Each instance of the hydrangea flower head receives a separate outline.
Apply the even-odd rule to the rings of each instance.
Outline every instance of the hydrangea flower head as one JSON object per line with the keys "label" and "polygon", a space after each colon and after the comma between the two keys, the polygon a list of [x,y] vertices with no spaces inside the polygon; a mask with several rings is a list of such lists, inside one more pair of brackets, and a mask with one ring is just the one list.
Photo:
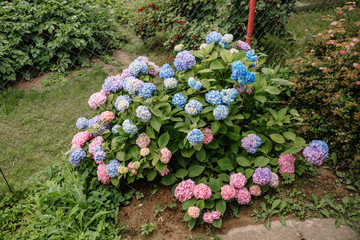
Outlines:
{"label": "hydrangea flower head", "polygon": [[158,66],[153,62],[149,62],[148,67],[149,65],[149,73],[152,77],[156,77],[159,73],[160,71],[160,67]]}
{"label": "hydrangea flower head", "polygon": [[204,213],[203,218],[204,222],[209,223],[213,223],[214,220],[220,219],[221,214],[220,211],[211,211],[213,212],[208,212]]}
{"label": "hydrangea flower head", "polygon": [[213,106],[222,104],[222,100],[224,95],[222,92],[214,90],[210,90],[209,92],[205,94],[205,98],[206,102],[207,102],[212,105],[213,105]]}
{"label": "hydrangea flower head", "polygon": [[207,128],[203,128],[205,129],[201,129],[201,131],[204,137],[203,138],[203,142],[201,143],[207,144],[211,143],[214,137],[212,132],[211,129]]}
{"label": "hydrangea flower head", "polygon": [[142,61],[147,65],[149,65],[149,61],[147,57],[143,56],[140,56],[135,60]]}
{"label": "hydrangea flower head", "polygon": [[172,100],[172,104],[177,108],[183,108],[186,104],[186,99],[183,95],[183,94],[180,93],[176,93],[173,98]]}
{"label": "hydrangea flower head", "polygon": [[114,113],[110,111],[105,111],[101,113],[100,116],[100,120],[104,122],[108,122],[112,121],[115,117]]}
{"label": "hydrangea flower head", "polygon": [[309,143],[309,145],[310,147],[318,149],[322,149],[325,150],[326,153],[324,157],[326,158],[324,159],[328,158],[329,149],[327,144],[324,141],[320,140],[314,140]]}
{"label": "hydrangea flower head", "polygon": [[152,83],[144,83],[141,89],[138,93],[138,96],[142,96],[144,100],[145,99],[150,98],[155,91],[156,89],[155,85]]}
{"label": "hydrangea flower head", "polygon": [[191,77],[188,79],[188,83],[189,87],[190,87],[195,90],[200,90],[202,86],[202,83],[200,81],[196,81],[193,77]]}
{"label": "hydrangea flower head", "polygon": [[232,63],[232,70],[231,79],[235,81],[238,81],[241,85],[245,85],[246,83],[245,78],[247,71],[245,65],[240,61],[234,61],[236,62]]}
{"label": "hydrangea flower head", "polygon": [[272,177],[272,173],[270,169],[266,167],[262,168],[257,168],[252,176],[253,177],[253,181],[255,184],[262,185],[260,186],[266,185],[270,183]]}
{"label": "hydrangea flower head", "polygon": [[233,48],[231,50],[230,48],[230,53],[233,54],[239,52],[237,49]]}
{"label": "hydrangea flower head", "polygon": [[122,80],[120,76],[111,76],[107,78],[106,78],[103,85],[102,86],[102,90],[105,92],[103,93],[110,94],[112,92],[116,92],[120,89],[122,89],[123,79]]}
{"label": "hydrangea flower head", "polygon": [[195,183],[190,179],[186,180],[185,180],[179,183],[174,192],[175,197],[181,202],[184,202],[192,198],[194,194]]}
{"label": "hydrangea flower head", "polygon": [[174,47],[174,51],[180,52],[180,50],[181,52],[184,46],[183,44],[179,44]]}
{"label": "hydrangea flower head", "polygon": [[110,160],[108,164],[106,166],[106,170],[107,174],[111,177],[115,177],[118,173],[118,168],[122,165],[116,160]]}
{"label": "hydrangea flower head", "polygon": [[107,129],[111,129],[111,124],[109,123],[107,123],[99,127],[99,134],[103,134],[103,132]]}
{"label": "hydrangea flower head", "polygon": [[236,190],[235,196],[237,199],[238,203],[242,205],[247,204],[251,201],[251,195],[249,191],[244,187],[243,188],[237,189]]}
{"label": "hydrangea flower head", "polygon": [[111,183],[111,179],[109,175],[107,173],[106,169],[106,165],[104,164],[100,164],[99,166],[98,164],[97,170],[97,174],[98,180],[105,184],[109,184]]}
{"label": "hydrangea flower head", "polygon": [[107,101],[107,97],[99,92],[92,94],[89,99],[88,102],[89,106],[94,109],[98,108],[99,106],[103,104]]}
{"label": "hydrangea flower head", "polygon": [[80,132],[74,135],[73,139],[72,140],[72,148],[82,148],[85,143],[86,142],[92,138],[92,135],[86,130],[87,131]]}
{"label": "hydrangea flower head", "polygon": [[226,43],[231,43],[233,40],[233,35],[231,34],[226,34],[222,37],[222,41]]}
{"label": "hydrangea flower head", "polygon": [[294,156],[292,154],[288,154],[286,155],[280,154],[278,162],[279,166],[280,166],[279,173],[285,173],[294,174],[295,170],[295,168],[294,164],[296,160]]}
{"label": "hydrangea flower head", "polygon": [[212,194],[212,191],[210,187],[202,183],[200,183],[194,187],[194,197],[198,199],[210,199]]}
{"label": "hydrangea flower head", "polygon": [[169,172],[169,170],[167,166],[166,166],[164,171],[163,172],[159,172],[160,175],[163,176],[167,175]]}
{"label": "hydrangea flower head", "polygon": [[190,217],[195,219],[199,217],[200,215],[200,210],[199,208],[195,206],[190,206],[192,207],[189,207],[187,212]]}
{"label": "hydrangea flower head", "polygon": [[243,41],[239,40],[236,45],[235,48],[239,48],[247,52],[251,50],[251,48],[249,44]]}
{"label": "hydrangea flower head", "polygon": [[69,157],[69,160],[72,165],[76,166],[80,165],[82,159],[86,156],[86,152],[81,148],[76,148],[75,151],[73,151]]}
{"label": "hydrangea flower head", "polygon": [[136,78],[132,77],[129,77],[124,80],[123,89],[129,93],[130,94],[134,94],[138,92],[142,89],[144,82]]}
{"label": "hydrangea flower head", "polygon": [[148,68],[147,64],[143,61],[137,59],[129,65],[129,70],[132,76],[137,76],[141,73],[144,74],[148,73]]}
{"label": "hydrangea flower head", "polygon": [[255,134],[250,134],[246,137],[242,138],[241,143],[242,141],[242,147],[249,153],[254,154],[257,150],[258,147],[260,147],[262,142],[260,137]]}
{"label": "hydrangea flower head", "polygon": [[196,100],[190,100],[185,106],[185,112],[189,115],[193,116],[197,115],[202,111],[203,107],[202,103]]}
{"label": "hydrangea flower head", "polygon": [[230,200],[234,198],[235,196],[235,188],[233,186],[229,185],[223,185],[225,186],[221,187],[221,195],[224,200]]}
{"label": "hydrangea flower head", "polygon": [[120,74],[120,78],[123,82],[126,78],[133,76],[130,72],[130,70],[129,69],[125,69],[125,71],[124,69],[121,75]]}
{"label": "hydrangea flower head", "polygon": [[208,44],[205,43],[203,44],[200,45],[200,50],[208,46]]}
{"label": "hydrangea flower head", "polygon": [[256,53],[253,51],[248,51],[246,54],[246,56],[248,60],[253,62],[258,60],[258,56],[254,54]]}
{"label": "hydrangea flower head", "polygon": [[122,174],[126,174],[129,170],[128,168],[124,166],[120,166],[118,169],[118,173]]}
{"label": "hydrangea flower head", "polygon": [[223,96],[222,101],[224,104],[229,105],[233,103],[235,99],[238,95],[238,93],[236,89],[234,88],[230,88],[228,89],[223,89],[221,92]]}
{"label": "hydrangea flower head", "polygon": [[164,80],[164,87],[167,89],[172,89],[177,87],[178,83],[178,81],[174,78],[168,78]]}
{"label": "hydrangea flower head", "polygon": [[206,43],[209,44],[213,42],[218,43],[222,40],[222,35],[220,33],[213,31],[207,35],[206,39]]}
{"label": "hydrangea flower head", "polygon": [[170,78],[175,76],[175,72],[174,71],[169,64],[164,64],[160,69],[160,75],[159,73],[160,78],[165,79]]}
{"label": "hydrangea flower head", "polygon": [[261,194],[261,187],[258,185],[252,185],[249,189],[250,194],[254,196],[260,196]]}
{"label": "hydrangea flower head", "polygon": [[204,136],[202,132],[200,132],[202,131],[198,129],[194,129],[188,133],[187,138],[187,139],[192,146],[198,145],[202,143],[204,139]]}
{"label": "hydrangea flower head", "polygon": [[89,144],[88,148],[89,154],[90,152],[93,156],[95,153],[94,151],[95,147],[96,147],[100,145],[104,142],[104,140],[101,136],[97,136],[99,137],[94,138],[90,144]]}
{"label": "hydrangea flower head", "polygon": [[132,122],[130,120],[126,119],[123,123],[123,129],[126,133],[131,134],[135,134],[137,132],[137,128],[136,125],[132,124]]}
{"label": "hydrangea flower head", "polygon": [[128,110],[129,104],[129,102],[125,100],[119,100],[121,101],[116,101],[115,108],[116,106],[116,109],[120,112],[124,112],[127,108]]}
{"label": "hydrangea flower head", "polygon": [[170,150],[167,148],[165,147],[161,149],[160,152],[161,154],[160,161],[165,164],[168,164],[172,156],[172,154]]}
{"label": "hydrangea flower head", "polygon": [[192,68],[196,63],[195,57],[194,57],[190,51],[183,51],[178,53],[174,61],[174,65],[177,70],[180,71],[186,71]]}
{"label": "hydrangea flower head", "polygon": [[80,118],[78,118],[76,123],[76,127],[81,130],[84,130],[88,125],[89,120],[85,119],[87,118],[82,117]]}
{"label": "hydrangea flower head", "polygon": [[226,119],[229,113],[229,110],[227,106],[223,105],[220,105],[216,107],[213,111],[213,115],[216,121],[217,120],[222,120]]}
{"label": "hydrangea flower head", "polygon": [[136,144],[141,148],[146,148],[150,145],[150,141],[151,141],[149,137],[148,137],[146,133],[141,133],[136,140]]}
{"label": "hydrangea flower head", "polygon": [[272,187],[277,187],[279,185],[279,181],[278,176],[276,173],[272,173],[271,182],[270,180],[269,186]]}
{"label": "hydrangea flower head", "polygon": [[255,74],[252,72],[247,72],[246,77],[245,75],[245,79],[246,83],[249,83],[250,84],[254,82],[255,80]]}
{"label": "hydrangea flower head", "polygon": [[150,153],[150,152],[149,148],[141,148],[140,153],[140,155],[144,157],[145,156],[149,155]]}
{"label": "hydrangea flower head", "polygon": [[311,164],[317,166],[321,166],[325,160],[327,155],[328,154],[326,150],[320,148],[316,148],[312,147],[308,146],[310,147],[306,147],[303,151],[303,155],[306,161],[307,161]]}
{"label": "hydrangea flower head", "polygon": [[99,145],[94,148],[94,159],[99,165],[104,159],[105,161],[106,155],[106,154],[101,145]]}
{"label": "hydrangea flower head", "polygon": [[239,189],[244,187],[247,182],[247,180],[245,176],[241,173],[235,173],[230,175],[230,185],[234,187],[234,188],[238,188]]}
{"label": "hydrangea flower head", "polygon": [[111,130],[113,134],[117,134],[118,133],[118,129],[121,128],[121,127],[122,126],[117,124],[113,126]]}
{"label": "hydrangea flower head", "polygon": [[152,115],[149,110],[146,106],[140,105],[142,106],[139,106],[136,110],[137,117],[140,118],[141,121],[145,123],[150,121],[150,120],[152,116]]}

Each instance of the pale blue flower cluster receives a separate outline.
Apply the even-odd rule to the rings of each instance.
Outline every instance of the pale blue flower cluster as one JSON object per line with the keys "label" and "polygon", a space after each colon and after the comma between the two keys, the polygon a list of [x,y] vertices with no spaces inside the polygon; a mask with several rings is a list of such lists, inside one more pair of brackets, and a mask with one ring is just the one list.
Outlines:
{"label": "pale blue flower cluster", "polygon": [[174,65],[177,70],[180,71],[186,71],[192,68],[196,63],[195,57],[194,57],[190,51],[183,51],[178,53],[174,61]]}
{"label": "pale blue flower cluster", "polygon": [[119,76],[111,76],[107,78],[106,78],[103,85],[102,84],[102,89],[106,94],[110,94],[112,92],[116,92],[121,89],[122,89],[123,81],[121,77]]}
{"label": "pale blue flower cluster", "polygon": [[82,159],[86,156],[86,152],[81,148],[76,148],[71,154],[69,157],[69,160],[72,165],[76,166],[80,165]]}
{"label": "pale blue flower cluster", "polygon": [[97,115],[93,117],[94,118],[89,119],[88,123],[88,127],[91,128],[94,124],[98,124],[99,123],[101,119],[100,120],[100,115]]}
{"label": "pale blue flower cluster", "polygon": [[106,170],[107,174],[112,178],[117,176],[116,175],[118,174],[118,168],[122,165],[116,160],[111,160],[106,166]]}
{"label": "pale blue flower cluster", "polygon": [[225,34],[222,38],[219,44],[221,46],[225,49],[228,49],[228,44],[232,42],[233,40],[233,35],[231,34]]}
{"label": "pale blue flower cluster", "polygon": [[143,100],[144,99],[150,98],[155,91],[156,89],[155,85],[152,83],[144,83],[141,90],[139,91],[138,96],[142,96]]}
{"label": "pale blue flower cluster", "polygon": [[111,130],[113,134],[117,134],[118,133],[118,129],[121,128],[121,125],[117,124],[113,126]]}
{"label": "pale blue flower cluster", "polygon": [[221,120],[226,119],[229,113],[229,110],[227,106],[224,105],[220,105],[216,107],[213,111],[213,115],[216,121],[217,120]]}
{"label": "pale blue flower cluster", "polygon": [[123,89],[130,94],[134,94],[138,92],[142,89],[144,82],[134,77],[129,77],[125,79],[123,85]]}
{"label": "pale blue flower cluster", "polygon": [[128,134],[135,134],[137,131],[137,126],[135,125],[127,119],[127,120],[124,121],[122,125],[124,131]]}
{"label": "pale blue flower cluster", "polygon": [[175,76],[175,72],[174,71],[169,64],[165,64],[160,68],[160,72],[159,74],[160,78],[165,79],[170,78]]}
{"label": "pale blue flower cluster", "polygon": [[202,103],[196,100],[190,100],[185,106],[185,112],[189,115],[193,116],[197,115],[202,111],[203,107]]}
{"label": "pale blue flower cluster", "polygon": [[90,121],[83,117],[80,118],[79,117],[76,123],[76,127],[81,130],[83,130],[88,126],[89,122]]}
{"label": "pale blue flower cluster", "polygon": [[224,95],[223,94],[222,92],[214,90],[210,90],[209,92],[205,94],[205,98],[206,102],[207,102],[212,105],[213,105],[213,106],[222,104],[222,100]]}
{"label": "pale blue flower cluster", "polygon": [[124,112],[129,106],[132,102],[131,98],[127,95],[120,95],[116,100],[115,105],[116,109],[121,112]]}
{"label": "pale blue flower cluster", "polygon": [[189,132],[187,136],[187,140],[189,141],[190,145],[194,146],[197,145],[201,144],[203,142],[204,136],[202,132],[200,131],[202,130],[197,129],[193,129],[193,130]]}
{"label": "pale blue flower cluster", "polygon": [[168,78],[164,80],[164,87],[167,89],[172,89],[177,87],[178,83],[178,81],[174,78]]}
{"label": "pale blue flower cluster", "polygon": [[129,70],[132,75],[136,77],[137,76],[141,73],[143,74],[147,74],[148,72],[148,67],[146,63],[138,59],[137,59],[129,65]]}
{"label": "pale blue flower cluster", "polygon": [[196,90],[200,90],[202,86],[202,83],[199,81],[197,81],[192,77],[191,76],[188,80],[188,84],[192,89]]}
{"label": "pale blue flower cluster", "polygon": [[98,147],[97,145],[94,149],[94,159],[96,162],[100,162],[104,160],[105,160],[106,156],[106,154],[104,150],[100,144]]}
{"label": "pale blue flower cluster", "polygon": [[183,108],[185,105],[187,100],[186,99],[183,95],[184,94],[178,93],[177,93],[173,96],[172,103],[176,108]]}
{"label": "pale blue flower cluster", "polygon": [[242,138],[241,143],[242,141],[242,147],[249,153],[253,154],[257,151],[258,147],[260,147],[262,142],[261,138],[255,134],[250,134],[246,137]]}
{"label": "pale blue flower cluster", "polygon": [[222,40],[222,35],[219,33],[215,31],[213,31],[207,35],[206,39],[206,43],[209,44],[213,42],[218,43]]}
{"label": "pale blue flower cluster", "polygon": [[256,55],[254,51],[248,51],[246,54],[247,59],[250,61],[254,62],[258,60],[258,56]]}
{"label": "pale blue flower cluster", "polygon": [[140,106],[136,109],[136,111],[137,117],[140,118],[141,121],[145,123],[150,121],[150,120],[152,116],[148,108],[148,107],[142,105]]}
{"label": "pale blue flower cluster", "polygon": [[222,103],[226,104],[224,105],[229,105],[233,103],[235,99],[238,95],[238,91],[234,88],[230,88],[228,89],[223,89],[221,93],[223,94]]}

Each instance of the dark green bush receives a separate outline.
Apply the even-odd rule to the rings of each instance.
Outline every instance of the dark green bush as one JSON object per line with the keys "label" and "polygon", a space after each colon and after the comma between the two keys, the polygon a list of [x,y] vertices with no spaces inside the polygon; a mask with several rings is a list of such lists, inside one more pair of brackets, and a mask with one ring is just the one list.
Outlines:
{"label": "dark green bush", "polygon": [[84,1],[72,0],[12,0],[12,1],[0,1],[0,85],[4,85],[9,81],[13,81],[20,77],[29,78],[35,76],[41,71],[65,71],[71,68],[87,64],[90,56],[96,54],[100,55],[113,48],[118,47],[122,39],[122,35],[117,28],[115,21],[112,20],[107,9],[98,4],[96,0],[88,0]]}

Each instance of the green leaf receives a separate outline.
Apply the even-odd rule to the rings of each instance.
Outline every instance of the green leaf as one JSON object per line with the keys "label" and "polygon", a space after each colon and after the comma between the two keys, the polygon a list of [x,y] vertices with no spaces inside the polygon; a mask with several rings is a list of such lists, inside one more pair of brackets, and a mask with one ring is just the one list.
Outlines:
{"label": "green leaf", "polygon": [[228,137],[232,140],[236,141],[240,139],[240,135],[232,132],[229,132],[225,135]]}
{"label": "green leaf", "polygon": [[211,126],[211,130],[213,133],[215,135],[219,129],[221,125],[222,124],[218,121],[215,121]]}
{"label": "green leaf", "polygon": [[221,184],[218,179],[211,178],[209,179],[209,183],[208,185],[214,193],[215,192],[219,192],[221,188]]}
{"label": "green leaf", "polygon": [[170,173],[168,174],[163,177],[162,178],[161,183],[166,186],[169,186],[175,183],[177,179],[174,173]]}
{"label": "green leaf", "polygon": [[199,161],[202,162],[206,159],[206,152],[203,147],[201,150],[196,152],[196,156]]}
{"label": "green leaf", "polygon": [[196,149],[184,149],[180,151],[182,152],[181,153],[183,157],[189,158],[194,154],[195,150]]}
{"label": "green leaf", "polygon": [[303,151],[303,147],[294,146],[288,149],[283,153],[284,155],[289,154],[294,154],[301,151],[302,149]]}
{"label": "green leaf", "polygon": [[119,179],[117,178],[111,178],[111,182],[113,186],[114,185],[116,188],[119,184]]}
{"label": "green leaf", "polygon": [[218,59],[214,59],[216,60],[211,61],[210,65],[210,69],[213,70],[218,70],[225,69],[226,66]]}
{"label": "green leaf", "polygon": [[225,63],[232,63],[233,56],[232,55],[229,50],[226,50],[224,49],[220,51],[220,55],[222,59],[223,59]]}
{"label": "green leaf", "polygon": [[201,211],[205,206],[205,203],[203,199],[200,200],[199,199],[196,205]]}
{"label": "green leaf", "polygon": [[209,209],[213,208],[215,204],[215,200],[213,200],[207,199],[209,200],[205,200],[205,208]]}
{"label": "green leaf", "polygon": [[257,95],[253,97],[255,98],[254,99],[262,103],[265,103],[266,101],[266,97],[265,96]]}
{"label": "green leaf", "polygon": [[223,182],[229,182],[229,175],[225,173],[222,173],[218,175],[218,179],[219,179]]}
{"label": "green leaf", "polygon": [[188,200],[184,202],[183,202],[182,206],[183,210],[187,210],[189,207],[194,206],[197,201],[197,199],[195,198],[193,198]]}
{"label": "green leaf", "polygon": [[184,216],[184,221],[186,221],[186,222],[191,220],[192,218],[188,215],[187,211]]}
{"label": "green leaf", "polygon": [[291,140],[295,141],[296,135],[294,132],[286,131],[288,132],[284,132],[282,133],[285,138]]}
{"label": "green leaf", "polygon": [[261,156],[260,156],[256,158],[255,161],[255,167],[263,167],[267,165],[268,163],[269,165],[269,159],[265,157]]}
{"label": "green leaf", "polygon": [[254,171],[253,169],[249,168],[248,167],[245,171],[245,175],[246,179],[248,179],[253,175]]}
{"label": "green leaf", "polygon": [[213,71],[210,69],[204,69],[197,72],[200,73],[209,73]]}
{"label": "green leaf", "polygon": [[155,130],[158,132],[160,131],[161,125],[161,124],[158,118],[154,116],[153,115],[150,121],[150,124],[153,128]]}
{"label": "green leaf", "polygon": [[188,222],[188,226],[191,231],[194,227],[196,223],[196,219],[193,218]]}
{"label": "green leaf", "polygon": [[188,173],[189,171],[189,175],[187,176],[191,177],[189,178],[198,176],[204,171],[205,167],[198,165],[194,165],[190,167],[189,166]]}
{"label": "green leaf", "polygon": [[270,137],[274,142],[281,144],[285,143],[285,140],[283,136],[279,134],[271,134]]}
{"label": "green leaf", "polygon": [[150,181],[154,180],[157,174],[157,171],[153,169],[149,171],[147,175],[148,182],[149,181]]}
{"label": "green leaf", "polygon": [[226,171],[232,171],[234,169],[234,165],[232,160],[228,158],[224,158],[219,160],[218,161],[218,165],[219,165],[221,170]]}
{"label": "green leaf", "polygon": [[176,175],[177,178],[181,178],[181,179],[188,175],[188,171],[187,170],[182,168],[183,169],[178,169],[175,175]]}
{"label": "green leaf", "polygon": [[226,204],[225,200],[221,199],[217,201],[216,202],[216,210],[220,211],[220,212],[222,216],[225,212],[226,210]]}
{"label": "green leaf", "polygon": [[271,94],[276,95],[280,94],[281,93],[281,89],[280,91],[277,87],[272,86],[268,86],[264,88],[265,91]]}
{"label": "green leaf", "polygon": [[217,219],[213,221],[212,225],[218,228],[221,228],[222,223],[222,219]]}
{"label": "green leaf", "polygon": [[168,133],[169,132],[167,132],[163,134],[159,137],[158,141],[158,145],[160,149],[166,147],[169,141],[170,137]]}
{"label": "green leaf", "polygon": [[251,165],[250,161],[245,158],[246,157],[240,156],[238,158],[237,156],[237,160],[236,158],[238,164],[243,167],[247,167]]}
{"label": "green leaf", "polygon": [[272,203],[271,210],[273,210],[281,203],[281,199],[277,199]]}
{"label": "green leaf", "polygon": [[147,126],[146,131],[147,136],[148,136],[153,139],[156,138],[155,133],[152,127],[151,126]]}

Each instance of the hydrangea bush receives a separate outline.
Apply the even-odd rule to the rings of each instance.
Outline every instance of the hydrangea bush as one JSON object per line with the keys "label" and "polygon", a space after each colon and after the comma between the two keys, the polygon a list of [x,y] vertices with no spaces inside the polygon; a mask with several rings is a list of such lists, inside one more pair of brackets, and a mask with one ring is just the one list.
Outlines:
{"label": "hydrangea bush", "polygon": [[[221,228],[221,218],[229,205],[233,211],[237,211],[239,205],[251,204],[251,199],[258,196],[279,185],[279,177],[276,173],[294,173],[294,161],[306,161],[298,154],[306,147],[304,154],[306,160],[311,164],[320,165],[327,157],[328,151],[326,143],[322,141],[313,141],[309,146],[291,130],[291,126],[301,121],[296,110],[283,108],[274,99],[281,91],[273,80],[260,73],[257,69],[264,61],[264,55],[257,53],[244,43],[232,42],[232,36],[211,32],[199,51],[182,51],[177,54],[173,66],[166,64],[160,68],[143,57],[139,57],[120,75],[107,78],[100,91],[90,96],[89,106],[96,110],[95,116],[88,120],[81,117],[75,124],[82,131],[74,136],[69,161],[81,171],[96,172],[99,181],[119,187],[123,182],[130,183],[140,179],[151,181],[157,178],[166,186],[174,185],[173,194],[182,204],[185,212],[184,220],[188,222],[191,229],[197,224],[208,223]],[[157,73],[162,80],[151,82]],[[289,83],[285,80],[281,80],[285,84]]]}

